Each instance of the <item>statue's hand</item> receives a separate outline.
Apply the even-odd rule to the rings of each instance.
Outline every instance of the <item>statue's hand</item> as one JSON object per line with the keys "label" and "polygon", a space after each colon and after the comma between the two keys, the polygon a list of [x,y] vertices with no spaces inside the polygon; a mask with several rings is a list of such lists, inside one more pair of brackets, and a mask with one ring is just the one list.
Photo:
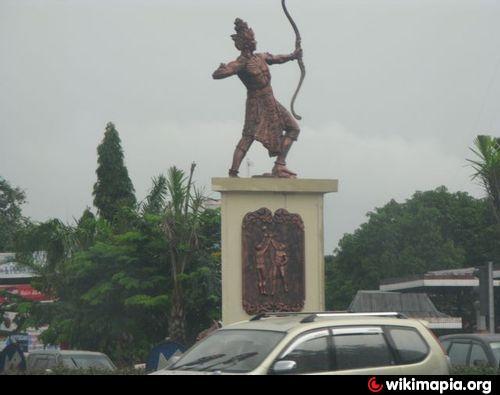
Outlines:
{"label": "statue's hand", "polygon": [[303,56],[303,50],[300,48],[296,50],[293,53],[293,58],[296,59],[301,59]]}

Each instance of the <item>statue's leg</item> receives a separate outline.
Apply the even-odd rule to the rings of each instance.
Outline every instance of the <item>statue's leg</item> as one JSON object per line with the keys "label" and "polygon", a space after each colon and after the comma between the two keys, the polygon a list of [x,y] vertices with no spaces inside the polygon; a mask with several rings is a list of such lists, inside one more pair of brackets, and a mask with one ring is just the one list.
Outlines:
{"label": "statue's leg", "polygon": [[281,144],[280,152],[275,163],[273,170],[273,175],[278,177],[295,178],[297,174],[289,170],[286,166],[286,159],[291,147],[298,137],[300,131],[297,125],[297,129],[289,129],[283,137]]}
{"label": "statue's leg", "polygon": [[253,142],[253,138],[249,136],[243,136],[240,140],[234,152],[233,156],[233,160],[229,174],[230,177],[238,177],[239,169],[241,163]]}
{"label": "statue's leg", "polygon": [[291,114],[280,104],[278,103],[281,118],[283,122],[285,133],[281,140],[280,151],[275,162],[275,165],[272,171],[273,176],[287,178],[295,178],[297,175],[293,172],[287,169],[286,164],[286,159],[292,145],[298,138],[300,132],[300,128],[298,124]]}

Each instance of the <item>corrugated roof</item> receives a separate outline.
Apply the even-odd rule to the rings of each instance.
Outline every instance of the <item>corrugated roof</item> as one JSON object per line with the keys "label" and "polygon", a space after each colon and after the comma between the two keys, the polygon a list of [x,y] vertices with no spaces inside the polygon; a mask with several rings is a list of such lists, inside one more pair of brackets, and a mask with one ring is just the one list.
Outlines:
{"label": "corrugated roof", "polygon": [[351,304],[349,310],[353,312],[389,312],[393,311],[400,312],[414,318],[419,318],[423,319],[430,318],[452,318],[440,311],[439,312],[426,293],[404,293],[376,291],[358,291]]}

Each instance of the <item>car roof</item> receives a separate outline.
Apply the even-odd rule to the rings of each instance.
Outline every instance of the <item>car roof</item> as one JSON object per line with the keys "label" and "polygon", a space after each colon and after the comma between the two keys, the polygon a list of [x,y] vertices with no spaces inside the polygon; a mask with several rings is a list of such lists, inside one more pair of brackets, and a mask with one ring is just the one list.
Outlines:
{"label": "car roof", "polygon": [[327,326],[353,326],[376,325],[410,326],[414,327],[417,320],[411,319],[391,317],[371,316],[365,316],[343,314],[338,316],[333,316],[323,317],[319,316],[308,322],[302,322],[307,315],[267,316],[259,319],[239,322],[224,327],[220,330],[263,330],[283,332],[300,331],[304,331]]}
{"label": "car roof", "polygon": [[475,340],[491,342],[494,341],[500,341],[500,334],[478,333],[465,333],[463,334],[456,334],[441,336],[439,339],[442,341],[447,340],[460,339]]}

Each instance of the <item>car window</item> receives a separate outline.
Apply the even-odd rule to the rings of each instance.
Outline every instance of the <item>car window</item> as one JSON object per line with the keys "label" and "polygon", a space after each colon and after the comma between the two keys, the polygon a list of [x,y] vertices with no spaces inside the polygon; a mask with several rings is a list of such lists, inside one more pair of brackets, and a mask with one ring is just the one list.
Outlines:
{"label": "car window", "polygon": [[304,335],[295,340],[289,348],[285,352],[280,359],[290,361],[296,361],[297,367],[294,373],[310,373],[321,372],[330,370],[329,337],[329,330],[321,330]]}
{"label": "car window", "polygon": [[53,355],[49,355],[47,358],[47,369],[52,369],[56,367],[56,357]]}
{"label": "car window", "polygon": [[31,369],[36,370],[46,370],[48,367],[48,356],[44,356],[46,355],[42,356],[37,356],[33,358],[33,361],[30,367]]}
{"label": "car window", "polygon": [[261,363],[285,336],[287,332],[280,332],[264,330],[242,330],[222,329],[217,331],[194,346],[188,351],[173,365],[169,369],[173,370],[216,371],[242,373],[249,372],[257,368]]}
{"label": "car window", "polygon": [[473,342],[469,359],[469,366],[484,366],[489,364],[488,358],[482,346],[478,344],[474,343]]}
{"label": "car window", "polygon": [[467,363],[467,357],[471,344],[464,342],[452,342],[448,352],[449,357],[452,365],[461,366],[465,366]]}
{"label": "car window", "polygon": [[496,360],[496,365],[499,366],[500,364],[500,342],[490,342],[490,347],[493,353]]}
{"label": "car window", "polygon": [[[83,354],[74,354],[70,355],[64,355],[62,359],[64,367],[73,368],[87,369],[108,370],[114,370],[114,367],[110,360],[105,355],[93,354],[89,355]],[[73,364],[73,366],[70,365]]]}
{"label": "car window", "polygon": [[339,370],[356,369],[394,365],[395,362],[388,345],[382,333],[370,333],[338,334],[333,336],[334,344],[336,368]]}
{"label": "car window", "polygon": [[429,352],[429,348],[426,342],[416,330],[409,328],[401,328],[388,328],[387,330],[396,348],[402,363],[407,364],[419,362],[426,358]]}

